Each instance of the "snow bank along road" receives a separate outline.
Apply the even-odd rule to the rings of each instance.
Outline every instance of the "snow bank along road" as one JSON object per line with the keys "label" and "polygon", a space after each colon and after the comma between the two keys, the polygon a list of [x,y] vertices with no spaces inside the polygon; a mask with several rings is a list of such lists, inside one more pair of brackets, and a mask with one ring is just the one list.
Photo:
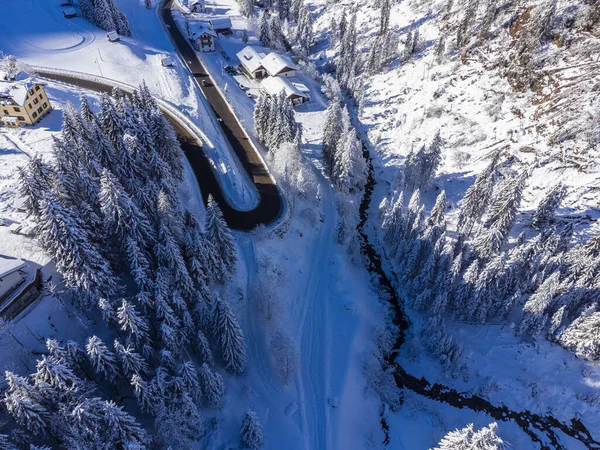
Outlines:
{"label": "snow bank along road", "polygon": [[[229,205],[208,159],[202,148],[201,139],[193,133],[170,112],[163,108],[163,112],[174,128],[179,142],[193,170],[203,196],[205,204],[209,195],[213,196],[219,205],[229,226],[234,229],[241,230],[250,230],[260,224],[268,224],[274,221],[279,217],[283,202],[281,195],[274,181],[270,176],[264,163],[259,164],[252,164],[247,160],[241,159],[244,168],[253,179],[260,196],[260,201],[255,209],[248,211],[239,211]],[[97,76],[92,80],[83,76],[79,77],[72,73],[46,72],[42,69],[38,69],[37,74],[42,77],[69,84],[101,93],[110,93],[115,85],[108,80],[101,82]]]}
{"label": "snow bank along road", "polygon": [[[163,23],[175,46],[191,72],[193,77],[211,106],[229,143],[256,186],[260,199],[256,208],[247,212],[241,212],[229,207],[227,212],[223,202],[218,199],[228,224],[233,228],[247,230],[252,228],[259,224],[267,224],[277,219],[282,211],[283,201],[280,192],[265,163],[258,151],[254,146],[227,102],[217,87],[187,39],[179,30],[172,14],[173,0],[165,0],[160,13]],[[186,152],[195,171],[195,163]],[[202,192],[207,195],[203,187]]]}

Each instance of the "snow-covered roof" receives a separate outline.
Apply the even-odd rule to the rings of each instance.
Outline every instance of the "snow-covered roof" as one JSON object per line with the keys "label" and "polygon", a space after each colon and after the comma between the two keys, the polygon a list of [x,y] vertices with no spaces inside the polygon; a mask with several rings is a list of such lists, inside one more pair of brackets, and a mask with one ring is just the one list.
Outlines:
{"label": "snow-covered roof", "polygon": [[209,24],[202,22],[193,22],[189,23],[189,27],[190,37],[194,40],[198,38],[203,34],[208,34],[214,37],[217,37],[217,33],[214,30]]}
{"label": "snow-covered roof", "polygon": [[174,63],[173,59],[169,56],[166,56],[161,58],[161,64],[164,66],[172,66]]}
{"label": "snow-covered roof", "polygon": [[109,31],[107,34],[107,38],[111,41],[116,41],[120,40],[120,38],[119,34],[115,31]]}
{"label": "snow-covered roof", "polygon": [[2,101],[9,99],[15,103],[20,106],[24,106],[27,97],[28,91],[33,85],[29,83],[14,82],[12,83],[0,83],[0,104],[7,103]]}
{"label": "snow-covered roof", "polygon": [[215,30],[226,29],[231,29],[232,25],[231,21],[229,17],[221,16],[223,17],[212,17],[208,20],[211,25]]}
{"label": "snow-covered roof", "polygon": [[200,5],[204,6],[205,4],[206,3],[202,0],[192,0],[189,2],[189,6],[192,7],[195,5]]}
{"label": "snow-covered roof", "polygon": [[26,81],[31,77],[26,72],[22,71],[18,72],[13,79],[9,80],[8,77],[8,73],[5,71],[0,69],[0,82],[9,82],[11,83],[15,81]]}
{"label": "snow-covered roof", "polygon": [[284,92],[287,99],[293,96],[303,97],[310,100],[310,96],[300,90],[286,79],[278,77],[268,77],[262,81],[261,87],[271,96],[278,95],[282,92]]}
{"label": "snow-covered roof", "polygon": [[262,59],[266,56],[262,53],[259,53],[254,47],[250,46],[246,46],[244,49],[237,53],[237,56],[244,68],[251,73],[263,67],[261,63]]}
{"label": "snow-covered roof", "polygon": [[261,61],[263,66],[266,70],[271,76],[275,76],[282,72],[285,69],[296,70],[296,66],[292,62],[290,59],[283,55],[273,52],[271,52]]}
{"label": "snow-covered roof", "polygon": [[76,12],[74,8],[72,7],[67,7],[63,9],[63,12],[64,16],[75,16],[76,14]]}
{"label": "snow-covered roof", "polygon": [[16,118],[18,117],[5,116],[0,119],[2,122],[9,123],[16,123],[18,119]]}
{"label": "snow-covered roof", "polygon": [[27,263],[20,259],[15,258],[11,258],[0,256],[0,278],[4,277],[18,270],[27,266]]}

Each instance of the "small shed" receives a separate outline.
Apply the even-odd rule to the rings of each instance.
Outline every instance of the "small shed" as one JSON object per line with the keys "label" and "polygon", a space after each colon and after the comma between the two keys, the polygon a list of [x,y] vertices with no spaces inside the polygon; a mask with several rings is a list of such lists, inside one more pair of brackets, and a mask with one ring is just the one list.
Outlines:
{"label": "small shed", "polygon": [[69,19],[72,18],[77,17],[76,10],[72,7],[67,7],[63,9],[63,13],[64,17]]}
{"label": "small shed", "polygon": [[115,31],[111,31],[107,33],[107,37],[110,42],[116,42],[120,41],[120,37],[118,33]]}
{"label": "small shed", "polygon": [[210,25],[215,32],[220,33],[224,35],[228,35],[232,34],[232,24],[230,18],[225,16],[218,17],[211,17],[209,20]]}
{"label": "small shed", "polygon": [[174,62],[172,58],[169,56],[165,56],[161,58],[161,65],[164,67],[170,67],[174,66]]}

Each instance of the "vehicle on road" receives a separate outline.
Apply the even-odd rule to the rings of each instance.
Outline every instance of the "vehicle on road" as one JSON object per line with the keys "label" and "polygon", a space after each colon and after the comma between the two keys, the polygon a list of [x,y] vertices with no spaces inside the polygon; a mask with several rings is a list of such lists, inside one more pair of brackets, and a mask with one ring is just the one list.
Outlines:
{"label": "vehicle on road", "polygon": [[202,81],[202,86],[207,87],[213,86],[212,85],[212,83],[209,83],[211,82],[205,79],[203,80]]}
{"label": "vehicle on road", "polygon": [[248,88],[249,90],[249,88],[245,86],[246,85],[240,83],[239,85],[238,83],[238,86],[241,90],[246,91]]}
{"label": "vehicle on road", "polygon": [[250,98],[254,98],[254,95],[249,91],[247,91],[246,94],[247,97]]}

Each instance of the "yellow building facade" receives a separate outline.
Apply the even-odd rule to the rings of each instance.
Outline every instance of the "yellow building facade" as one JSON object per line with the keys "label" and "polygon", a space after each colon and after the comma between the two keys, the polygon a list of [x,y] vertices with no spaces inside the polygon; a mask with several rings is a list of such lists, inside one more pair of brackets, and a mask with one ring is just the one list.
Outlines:
{"label": "yellow building facade", "polygon": [[0,125],[11,127],[17,127],[23,125],[32,125],[36,123],[44,116],[52,110],[51,105],[44,88],[43,84],[30,81],[20,82],[21,81],[9,82],[0,81]]}

